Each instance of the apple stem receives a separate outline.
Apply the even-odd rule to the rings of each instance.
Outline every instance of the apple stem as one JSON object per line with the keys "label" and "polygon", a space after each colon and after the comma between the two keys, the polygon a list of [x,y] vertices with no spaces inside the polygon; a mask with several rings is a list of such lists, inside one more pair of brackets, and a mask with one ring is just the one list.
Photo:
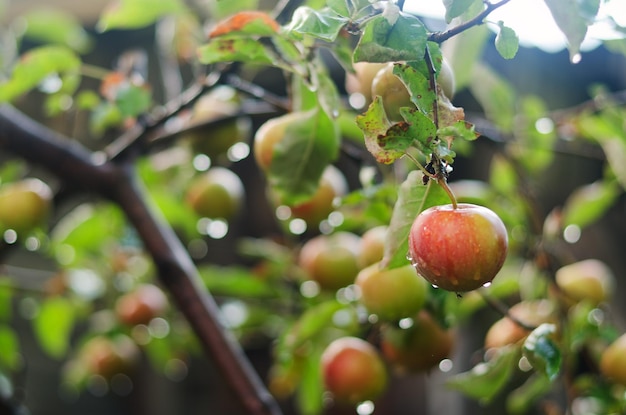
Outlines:
{"label": "apple stem", "polygon": [[457,200],[452,190],[449,186],[445,177],[436,177],[437,182],[444,190],[447,194],[451,201],[451,203],[453,207],[453,209],[456,209],[458,205]]}

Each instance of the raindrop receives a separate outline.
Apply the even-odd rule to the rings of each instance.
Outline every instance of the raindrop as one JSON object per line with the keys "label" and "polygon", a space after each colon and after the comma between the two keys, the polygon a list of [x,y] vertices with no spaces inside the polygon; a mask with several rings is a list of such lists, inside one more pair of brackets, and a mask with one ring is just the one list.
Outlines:
{"label": "raindrop", "polygon": [[431,284],[432,288],[437,289],[440,287],[434,284]]}
{"label": "raindrop", "polygon": [[483,284],[483,288],[487,288],[491,286],[493,284],[491,283],[493,282],[489,281]]}
{"label": "raindrop", "polygon": [[361,402],[361,403],[357,405],[356,410],[357,414],[360,415],[369,415],[373,413],[375,408],[375,406],[373,402],[368,400],[368,401]]}
{"label": "raindrop", "polygon": [[402,329],[408,329],[414,326],[414,320],[411,318],[404,318],[398,321],[398,327]]}
{"label": "raindrop", "polygon": [[573,64],[577,64],[581,61],[582,57],[580,53],[577,53],[571,57],[571,63]]}
{"label": "raindrop", "polygon": [[439,368],[442,372],[446,373],[451,371],[453,367],[453,363],[452,360],[448,359],[443,359],[439,364]]}

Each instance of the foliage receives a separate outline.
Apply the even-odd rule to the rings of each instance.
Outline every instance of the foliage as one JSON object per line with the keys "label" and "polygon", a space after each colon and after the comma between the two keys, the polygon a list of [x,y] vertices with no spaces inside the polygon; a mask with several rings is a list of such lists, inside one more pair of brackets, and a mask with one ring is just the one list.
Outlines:
{"label": "foliage", "polygon": [[[569,409],[575,399],[593,399],[605,412],[626,406],[623,389],[597,371],[578,372],[579,357],[590,355],[594,363],[619,331],[614,320],[595,318],[612,307],[609,296],[602,304],[573,303],[555,284],[554,272],[572,260],[568,248],[572,231],[584,232],[622,199],[626,188],[625,105],[599,87],[587,105],[557,112],[538,97],[520,92],[481,57],[489,41],[504,60],[514,59],[519,50],[519,38],[505,22],[498,22],[491,37],[483,24],[492,12],[509,1],[443,0],[447,30],[433,32],[422,19],[403,10],[403,2],[352,0],[305,1],[288,16],[259,9],[256,1],[213,1],[196,15],[184,1],[122,0],[104,10],[95,27],[99,32],[139,30],[169,24],[172,36],[161,51],[177,64],[175,79],[187,73],[189,88],[165,103],[163,89],[144,70],[145,53],[125,53],[114,68],[98,68],[90,62],[91,35],[70,15],[56,10],[44,19],[37,12],[24,15],[28,30],[1,29],[3,38],[11,37],[19,53],[1,60],[0,102],[19,105],[40,100],[48,121],[88,118],[88,128],[68,128],[59,132],[76,136],[74,144],[97,149],[90,154],[97,160],[134,166],[148,201],[183,243],[196,265],[201,288],[217,300],[224,323],[244,347],[259,341],[272,350],[272,367],[265,381],[275,397],[286,403],[291,395],[301,414],[323,413],[326,403],[318,359],[328,344],[339,337],[357,336],[374,342],[387,323],[404,329],[414,321],[386,322],[366,314],[353,284],[329,293],[311,281],[297,259],[301,245],[315,235],[347,231],[360,235],[376,225],[388,225],[380,267],[395,268],[407,265],[407,236],[414,218],[426,208],[468,198],[495,211],[507,225],[511,242],[508,261],[492,285],[463,295],[430,288],[424,308],[448,329],[470,324],[475,313],[493,306],[526,332],[521,340],[485,353],[481,362],[455,362],[467,371],[449,376],[445,386],[487,405],[502,395],[511,414],[531,413],[535,404],[563,386],[577,385],[559,405]],[[161,372],[174,360],[186,360],[200,350],[192,328],[175,307],[140,328],[125,326],[115,315],[116,299],[143,283],[168,279],[147,252],[145,236],[128,221],[129,213],[115,203],[115,183],[96,197],[69,183],[57,189],[57,211],[48,225],[24,235],[5,234],[2,250],[20,249],[51,262],[53,270],[35,293],[26,293],[15,275],[0,276],[0,382],[21,370],[20,341],[13,326],[12,301],[25,301],[39,347],[50,357],[67,363],[64,382],[82,390],[92,375],[80,349],[90,338],[128,336]],[[210,158],[188,144],[189,111],[200,96],[224,84],[236,91],[237,115],[274,117],[299,110],[303,115],[273,150],[271,166],[264,176],[245,167],[251,143],[236,143],[225,153]],[[567,146],[580,142],[602,151],[603,176],[575,188],[551,213],[538,210],[535,192],[554,165],[557,145]],[[199,217],[184,201],[188,182],[213,166],[227,167],[243,175],[249,210],[232,219]],[[381,96],[370,97],[367,107],[352,108],[332,72],[337,67],[354,76],[355,63],[393,63],[393,76],[400,80],[409,98],[394,119]],[[313,228],[289,212],[315,195],[323,171],[330,165],[342,166],[342,155],[354,158],[360,172],[329,217]],[[599,11],[600,1],[544,0],[567,40],[572,61],[578,60],[582,41]],[[477,124],[441,88],[444,58],[452,63],[458,84],[480,107],[482,115]],[[506,311],[518,301],[547,298],[559,312],[556,320],[536,325]],[[488,172],[478,191],[454,188],[454,162],[461,156],[480,161]],[[31,159],[1,165],[1,184],[27,177]],[[287,86],[284,96],[254,84],[270,74]],[[204,140],[211,140],[211,129],[235,120],[230,112],[205,121]],[[493,158],[474,151],[477,140],[493,144]],[[259,223],[274,223],[271,231],[259,232]],[[64,191],[89,197],[64,199]],[[211,28],[205,37],[201,25]]]}

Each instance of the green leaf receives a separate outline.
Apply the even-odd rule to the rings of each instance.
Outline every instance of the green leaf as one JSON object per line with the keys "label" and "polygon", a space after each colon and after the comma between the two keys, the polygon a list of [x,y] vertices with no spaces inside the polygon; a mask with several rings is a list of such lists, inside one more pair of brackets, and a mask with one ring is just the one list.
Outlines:
{"label": "green leaf", "polygon": [[422,181],[423,174],[420,171],[414,170],[409,173],[407,178],[401,185],[398,191],[398,197],[394,207],[385,244],[385,251],[382,266],[390,268],[394,268],[406,265],[410,261],[407,259],[408,245],[408,237],[410,228],[418,214],[422,211],[432,206],[449,203],[451,202],[445,191],[433,181],[429,180],[425,186]]}
{"label": "green leaf", "polygon": [[[436,99],[435,91],[431,87],[428,73],[418,70],[413,65],[401,64],[395,63],[393,70],[393,74],[399,77],[411,93],[411,100],[422,113],[430,115],[433,113]],[[425,63],[422,59],[419,63]]]}
{"label": "green leaf", "polygon": [[0,102],[12,100],[29,91],[39,85],[43,80],[49,76],[78,70],[81,64],[80,58],[74,52],[68,48],[63,46],[50,45],[32,49],[23,55],[13,69],[13,73],[8,80],[0,85]]}
{"label": "green leaf", "polygon": [[39,312],[34,320],[33,326],[36,337],[42,349],[52,357],[58,359],[62,358],[67,351],[69,344],[71,332],[74,326],[74,308],[70,301],[62,297],[54,297],[43,300]]}
{"label": "green leaf", "polygon": [[0,350],[3,350],[0,354],[0,368],[5,368],[9,370],[14,370],[18,369],[21,359],[19,343],[18,337],[14,330],[10,327],[5,325],[0,325]]}
{"label": "green leaf", "polygon": [[550,392],[551,388],[551,382],[544,376],[534,374],[521,386],[510,393],[506,400],[506,407],[509,414],[514,415],[521,415],[526,414],[532,405],[540,398]]}
{"label": "green leaf", "polygon": [[514,58],[519,48],[519,39],[517,35],[514,30],[506,26],[504,26],[503,22],[499,22],[500,30],[497,35],[495,39],[495,45],[496,49],[501,56],[505,59],[510,59]]}
{"label": "green leaf", "polygon": [[607,158],[610,167],[613,173],[622,187],[622,188],[626,190],[626,140],[623,136],[622,138],[616,138],[604,140],[600,143]]}
{"label": "green leaf", "polygon": [[44,6],[31,11],[23,16],[26,26],[24,37],[40,42],[51,43],[65,46],[77,52],[82,53],[87,51],[92,43],[89,35],[78,20],[74,16],[59,9],[51,8]]}
{"label": "green leaf", "polygon": [[447,23],[449,23],[455,18],[460,16],[467,11],[471,7],[475,0],[442,0],[446,10],[445,18]]}
{"label": "green leaf", "polygon": [[558,347],[550,337],[556,332],[556,327],[554,324],[544,323],[531,332],[526,339],[523,346],[523,351],[524,355],[528,360],[536,371],[545,375],[550,381],[554,381],[558,375],[561,367],[562,359],[561,353]]}
{"label": "green leaf", "polygon": [[325,329],[335,326],[333,320],[337,312],[344,310],[348,312],[354,311],[346,305],[342,304],[335,300],[331,300],[318,304],[304,312],[287,332],[284,339],[284,346],[288,350],[293,351],[312,339]]}
{"label": "green leaf", "polygon": [[505,387],[517,365],[520,355],[518,347],[507,346],[500,348],[497,355],[487,362],[476,365],[472,370],[452,376],[446,383],[447,386],[461,392],[467,396],[478,400],[482,403],[488,403]]}
{"label": "green leaf", "polygon": [[[594,17],[597,10],[593,13],[593,8],[589,6],[590,2],[581,3],[580,1],[564,0],[544,0],[550,11],[557,25],[561,30],[567,39],[570,58],[571,60],[579,53],[581,45],[586,35],[588,25],[590,21],[589,17]],[[583,5],[581,10],[581,4]],[[593,14],[593,16],[588,15]]]}
{"label": "green leaf", "polygon": [[437,137],[451,137],[454,139],[458,138],[470,141],[477,139],[481,135],[475,131],[474,125],[468,122],[464,121],[458,121],[453,124],[439,129],[437,132]]}
{"label": "green leaf", "polygon": [[323,386],[320,361],[322,352],[319,347],[315,347],[305,358],[301,367],[301,374],[299,387],[297,393],[297,404],[301,414],[308,415],[319,414],[323,412],[324,403],[323,396],[324,389]]}
{"label": "green leaf", "polygon": [[445,52],[446,58],[453,70],[456,88],[459,91],[467,86],[474,80],[473,75],[473,68],[476,62],[481,60],[484,48],[489,38],[490,32],[486,25],[482,25],[473,27],[446,41],[442,47]]}
{"label": "green leaf", "polygon": [[151,25],[161,18],[169,14],[180,13],[185,10],[184,4],[179,0],[161,0],[157,1],[147,0],[118,0],[111,3],[103,12],[96,26],[97,29],[102,32],[114,29],[135,29],[145,27]]}
{"label": "green leaf", "polygon": [[252,38],[232,37],[217,37],[212,40],[198,49],[199,59],[201,63],[206,64],[221,62],[245,62],[271,65],[278,61],[274,53],[267,48],[261,41]]}
{"label": "green leaf", "polygon": [[362,35],[354,52],[354,61],[384,62],[397,61],[410,61],[419,60],[423,58],[427,42],[427,30],[420,20],[413,16],[404,13],[400,13],[395,21],[383,15],[373,18],[365,25]]}
{"label": "green leaf", "polygon": [[310,36],[321,39],[328,42],[334,42],[343,27],[349,20],[348,18],[339,16],[336,12],[329,8],[325,8],[318,11],[306,6],[300,6],[294,13],[291,22],[283,29],[292,34],[297,34],[301,36]]}
{"label": "green leaf", "polygon": [[228,267],[214,266],[203,266],[198,269],[206,288],[213,294],[217,295],[237,297],[253,297],[257,298],[262,297],[272,297],[276,295],[276,290],[272,286],[270,281],[266,281],[256,275],[246,268],[235,266]]}
{"label": "green leaf", "polygon": [[295,204],[307,199],[317,190],[322,173],[329,163],[335,160],[339,151],[339,132],[336,124],[320,107],[302,113],[302,117],[297,122],[289,125],[282,140],[275,147],[271,166],[268,175],[270,183],[277,192],[283,202],[287,204]]}
{"label": "green leaf", "polygon": [[9,321],[11,317],[12,311],[12,302],[14,290],[14,284],[12,280],[8,277],[0,276],[0,321]]}
{"label": "green leaf", "polygon": [[130,84],[126,84],[117,91],[115,102],[119,109],[123,117],[135,117],[148,111],[152,104],[152,97],[150,89],[144,88],[143,87]]}
{"label": "green leaf", "polygon": [[563,207],[563,226],[573,225],[577,225],[582,228],[591,224],[603,216],[608,209],[614,204],[617,198],[621,194],[621,190],[615,182],[601,181],[597,181],[590,184],[581,186],[573,191],[567,199]]}
{"label": "green leaf", "polygon": [[213,1],[206,3],[211,9],[211,16],[215,19],[220,20],[232,15],[236,14],[238,12],[249,10],[257,10],[259,1],[257,0],[242,0],[232,1],[223,0],[219,1]]}

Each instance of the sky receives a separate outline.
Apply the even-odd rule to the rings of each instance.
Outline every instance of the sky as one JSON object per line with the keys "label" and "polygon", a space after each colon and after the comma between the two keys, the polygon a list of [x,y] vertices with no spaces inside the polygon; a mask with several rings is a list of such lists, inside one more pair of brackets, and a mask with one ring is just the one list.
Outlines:
{"label": "sky", "polygon": [[[543,0],[514,0],[495,11],[489,16],[488,20],[495,23],[501,20],[508,26],[515,30],[520,40],[520,45],[528,47],[534,46],[548,52],[557,52],[567,47],[564,36],[555,23],[548,9]],[[622,26],[626,26],[626,0],[611,0],[603,3],[598,16],[598,22],[589,28],[586,39],[582,46],[583,51],[595,48],[599,43],[598,38],[605,39],[618,37],[605,22],[607,16],[611,16]],[[405,10],[409,12],[432,17],[442,17],[446,14],[442,0],[407,0],[405,4]]]}

